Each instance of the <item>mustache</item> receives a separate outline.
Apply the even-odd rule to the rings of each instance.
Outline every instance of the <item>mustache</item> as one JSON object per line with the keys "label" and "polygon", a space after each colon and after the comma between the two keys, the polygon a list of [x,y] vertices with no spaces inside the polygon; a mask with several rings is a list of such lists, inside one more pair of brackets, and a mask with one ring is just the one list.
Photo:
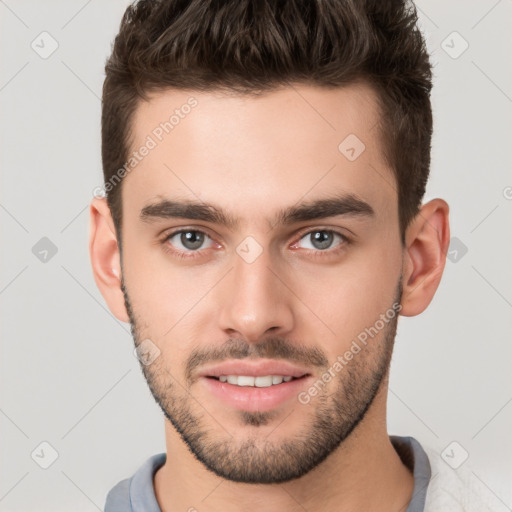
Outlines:
{"label": "mustache", "polygon": [[208,363],[219,362],[234,359],[257,359],[261,358],[281,360],[282,359],[310,367],[313,366],[322,368],[328,366],[328,360],[323,351],[316,347],[308,347],[302,344],[292,343],[280,338],[273,337],[265,340],[259,343],[249,343],[242,339],[230,339],[221,346],[202,349],[196,349],[191,352],[185,367],[185,373],[188,384],[192,382],[196,368]]}

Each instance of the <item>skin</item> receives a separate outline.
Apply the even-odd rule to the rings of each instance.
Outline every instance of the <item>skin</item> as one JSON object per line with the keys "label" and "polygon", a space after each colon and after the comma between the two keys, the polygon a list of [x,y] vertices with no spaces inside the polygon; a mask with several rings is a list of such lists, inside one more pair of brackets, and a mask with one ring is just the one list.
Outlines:
{"label": "skin", "polygon": [[[256,97],[164,90],[139,105],[133,120],[132,149],[139,148],[156,127],[192,95],[199,103],[122,181],[123,227],[122,261],[110,212],[105,199],[93,198],[90,209],[90,252],[95,280],[112,313],[121,321],[130,322],[136,345],[148,338],[161,352],[153,364],[141,366],[152,393],[164,413],[168,462],[154,475],[155,494],[163,512],[195,508],[202,511],[277,510],[340,511],[359,510],[404,511],[412,496],[413,476],[395,452],[385,427],[389,364],[396,328],[395,317],[306,405],[294,399],[266,413],[251,413],[226,406],[209,392],[197,375],[204,365],[236,358],[282,359],[307,365],[315,381],[351,346],[352,341],[398,301],[404,316],[419,315],[431,302],[442,276],[449,239],[448,204],[439,198],[426,203],[407,228],[404,246],[400,237],[395,177],[383,159],[378,130],[378,110],[374,91],[362,83],[329,90],[299,84]],[[280,209],[331,196],[335,193],[353,195],[371,206],[374,215],[343,215],[280,226],[272,221]],[[160,218],[148,222],[139,218],[142,208],[163,198],[212,202],[240,221],[236,229],[198,219]],[[180,227],[207,233],[199,250],[189,249],[178,235],[165,242],[165,235]],[[352,132],[367,146],[357,159],[350,162],[337,147]],[[237,246],[250,235],[261,247],[262,253],[250,264],[237,253]],[[325,250],[310,235],[334,229],[347,238],[335,236]],[[180,259],[173,250],[196,254],[196,258]],[[193,354],[203,356],[188,374]]]}

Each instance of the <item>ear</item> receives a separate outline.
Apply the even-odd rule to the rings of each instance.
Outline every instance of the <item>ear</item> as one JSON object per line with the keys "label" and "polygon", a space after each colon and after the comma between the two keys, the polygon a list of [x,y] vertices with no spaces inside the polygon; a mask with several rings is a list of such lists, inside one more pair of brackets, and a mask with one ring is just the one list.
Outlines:
{"label": "ear", "polygon": [[405,245],[403,267],[403,282],[402,307],[400,314],[406,316],[415,316],[424,311],[431,302],[440,282],[445,265],[450,236],[449,225],[449,206],[443,199],[434,199],[423,206],[406,230],[405,237]]}
{"label": "ear", "polygon": [[129,324],[129,317],[127,313],[121,288],[121,267],[120,254],[114,224],[106,198],[93,197],[90,207],[90,223],[89,252],[95,281],[110,310],[116,318]]}

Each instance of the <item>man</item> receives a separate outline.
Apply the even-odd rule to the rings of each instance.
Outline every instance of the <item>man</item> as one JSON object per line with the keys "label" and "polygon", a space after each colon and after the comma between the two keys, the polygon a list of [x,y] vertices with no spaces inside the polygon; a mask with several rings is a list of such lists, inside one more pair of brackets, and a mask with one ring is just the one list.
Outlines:
{"label": "man", "polygon": [[196,2],[145,0],[128,7],[107,64],[103,94],[102,149],[106,197],[92,199],[90,251],[95,280],[115,317],[130,324],[142,369],[152,393],[165,416],[166,452],[153,456],[133,476],[122,481],[108,493],[105,511],[223,511],[268,510],[419,512],[469,510],[471,498],[455,473],[414,438],[387,435],[386,404],[390,362],[399,315],[417,316],[429,305],[441,280],[449,239],[448,204],[439,198],[421,205],[429,172],[432,117],[430,102],[431,68],[413,5],[397,2],[344,0]]}

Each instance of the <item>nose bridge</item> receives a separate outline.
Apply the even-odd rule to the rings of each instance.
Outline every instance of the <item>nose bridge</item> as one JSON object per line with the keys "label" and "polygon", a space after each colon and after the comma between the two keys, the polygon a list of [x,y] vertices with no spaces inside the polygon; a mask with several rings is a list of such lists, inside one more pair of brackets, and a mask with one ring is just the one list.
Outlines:
{"label": "nose bridge", "polygon": [[249,341],[258,341],[268,331],[273,328],[274,334],[282,333],[292,328],[293,320],[291,305],[287,297],[287,289],[278,277],[268,248],[257,246],[249,240],[247,244],[241,243],[233,259],[233,269],[223,291],[220,319],[222,328],[231,332],[236,331],[235,336],[240,336]]}

